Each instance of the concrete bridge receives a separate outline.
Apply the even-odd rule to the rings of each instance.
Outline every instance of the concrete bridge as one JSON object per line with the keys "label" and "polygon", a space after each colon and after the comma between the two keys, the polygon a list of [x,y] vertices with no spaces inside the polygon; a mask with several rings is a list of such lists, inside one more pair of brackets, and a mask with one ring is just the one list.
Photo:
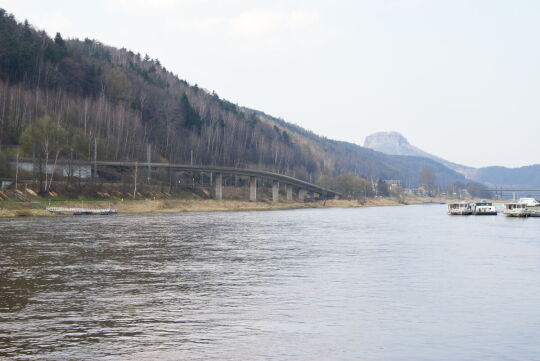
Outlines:
{"label": "concrete bridge", "polygon": [[[56,166],[87,166],[92,168],[94,177],[97,177],[97,167],[137,168],[147,168],[150,173],[151,168],[156,169],[162,168],[190,172],[204,172],[213,174],[213,194],[215,199],[221,200],[223,196],[223,175],[233,175],[249,177],[249,199],[254,202],[257,201],[257,179],[266,179],[272,181],[272,198],[273,202],[279,202],[279,190],[280,184],[285,186],[285,193],[287,201],[293,200],[293,190],[297,190],[297,200],[303,202],[309,192],[314,198],[316,194],[320,199],[337,198],[342,195],[337,192],[296,178],[281,174],[267,171],[243,168],[215,166],[195,165],[149,162],[131,162],[109,161],[75,161],[59,160]],[[24,159],[19,162],[27,161],[32,161],[29,159]]]}
{"label": "concrete bridge", "polygon": [[521,193],[522,194],[524,193],[528,195],[535,194],[540,194],[540,189],[529,189],[523,188],[519,189],[515,188],[509,188],[501,187],[499,188],[487,189],[487,191],[492,192],[501,196],[502,196],[503,193],[511,193],[512,195],[513,200],[517,200],[517,196]]}

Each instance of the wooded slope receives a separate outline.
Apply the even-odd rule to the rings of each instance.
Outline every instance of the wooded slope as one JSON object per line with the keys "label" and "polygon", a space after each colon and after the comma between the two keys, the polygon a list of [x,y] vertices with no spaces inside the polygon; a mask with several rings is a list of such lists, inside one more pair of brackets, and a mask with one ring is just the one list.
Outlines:
{"label": "wooded slope", "polygon": [[94,138],[98,142],[99,159],[118,160],[145,160],[149,144],[154,161],[203,164],[258,168],[283,173],[314,182],[323,174],[335,176],[344,173],[353,173],[367,178],[400,179],[406,184],[417,185],[421,169],[428,167],[433,169],[440,185],[464,180],[463,176],[429,159],[385,155],[353,144],[326,139],[299,127],[251,109],[240,107],[180,78],[162,66],[158,60],[124,49],[113,48],[94,40],[64,40],[59,33],[53,39],[42,31],[38,31],[26,22],[20,23],[4,10],[0,9],[0,150],[18,147],[24,130],[34,124],[38,118],[49,115],[68,135],[59,156],[89,159],[93,156]]}

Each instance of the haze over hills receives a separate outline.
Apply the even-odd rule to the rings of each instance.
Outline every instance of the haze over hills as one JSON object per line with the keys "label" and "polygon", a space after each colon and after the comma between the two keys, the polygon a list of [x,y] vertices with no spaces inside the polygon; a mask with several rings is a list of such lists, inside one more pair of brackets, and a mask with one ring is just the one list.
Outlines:
{"label": "haze over hills", "polygon": [[397,179],[410,186],[418,185],[420,172],[425,168],[432,168],[440,186],[465,180],[464,176],[432,159],[385,154],[353,144],[328,139],[259,111],[241,107],[182,79],[161,65],[159,61],[132,51],[107,46],[95,40],[63,39],[60,33],[51,39],[45,32],[36,30],[28,22],[18,23],[13,16],[0,9],[0,138],[0,149],[22,148],[28,154],[38,151],[35,144],[22,144],[23,135],[35,126],[49,125],[65,136],[56,140],[56,148],[51,157],[78,159],[92,159],[94,142],[98,143],[99,159],[133,161],[146,159],[146,152],[150,144],[152,160],[169,162],[256,168],[282,173],[313,182],[323,175],[335,176],[340,174],[351,173],[368,178]]}
{"label": "haze over hills", "polygon": [[471,167],[454,163],[424,151],[409,143],[407,139],[398,132],[393,131],[389,132],[378,132],[366,137],[364,143],[365,147],[388,154],[429,158],[442,164],[449,168],[461,173],[469,179],[492,186],[498,186],[518,188],[520,187],[533,188],[540,188],[540,165],[534,165],[515,168],[510,168],[498,166],[493,166],[478,168]]}

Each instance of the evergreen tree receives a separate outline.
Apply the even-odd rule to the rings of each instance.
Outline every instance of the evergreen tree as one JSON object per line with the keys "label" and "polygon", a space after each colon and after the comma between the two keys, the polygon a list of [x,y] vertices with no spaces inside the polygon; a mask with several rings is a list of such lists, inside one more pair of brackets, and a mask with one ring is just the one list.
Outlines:
{"label": "evergreen tree", "polygon": [[191,105],[185,93],[181,98],[181,106],[183,119],[183,123],[186,128],[196,128],[200,131],[203,124],[202,120],[200,116],[197,112]]}
{"label": "evergreen tree", "polygon": [[377,188],[377,194],[380,196],[386,197],[389,196],[389,189],[388,184],[383,180],[378,178],[376,186]]}
{"label": "evergreen tree", "polygon": [[63,39],[60,33],[58,32],[57,32],[55,37],[54,40],[55,43],[58,47],[63,48],[65,49],[66,47],[65,41]]}

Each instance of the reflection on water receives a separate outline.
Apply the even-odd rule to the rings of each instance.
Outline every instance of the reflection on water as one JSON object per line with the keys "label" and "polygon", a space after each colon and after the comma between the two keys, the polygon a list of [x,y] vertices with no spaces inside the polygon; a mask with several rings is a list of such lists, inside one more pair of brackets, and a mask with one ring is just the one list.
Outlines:
{"label": "reflection on water", "polygon": [[0,219],[0,357],[23,359],[176,359],[417,360],[540,360],[540,220],[497,217],[448,217],[443,206],[412,206],[408,207],[190,214],[123,215],[112,217],[64,217],[41,219]]}

